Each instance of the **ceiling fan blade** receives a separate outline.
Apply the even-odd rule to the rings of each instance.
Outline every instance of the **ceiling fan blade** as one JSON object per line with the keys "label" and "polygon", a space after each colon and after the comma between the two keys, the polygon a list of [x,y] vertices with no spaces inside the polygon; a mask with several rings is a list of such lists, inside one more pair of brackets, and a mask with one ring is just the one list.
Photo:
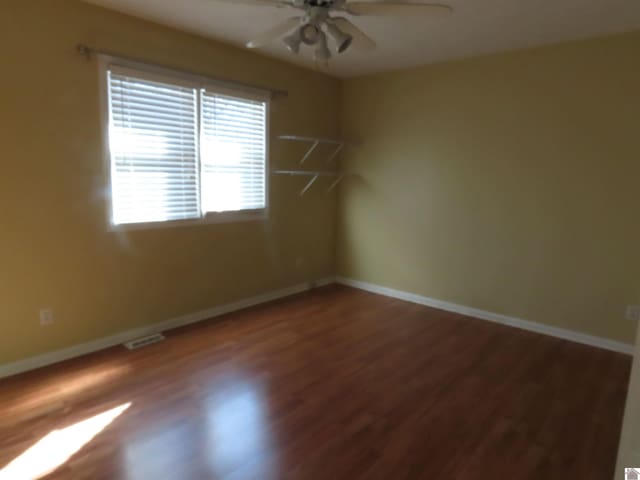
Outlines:
{"label": "ceiling fan blade", "polygon": [[300,24],[301,18],[299,17],[292,17],[262,33],[246,44],[247,48],[259,48],[275,40],[291,31]]}
{"label": "ceiling fan blade", "polygon": [[293,1],[283,0],[210,0],[215,1],[222,3],[241,5],[254,6],[263,6],[281,8],[294,7]]}
{"label": "ceiling fan blade", "polygon": [[355,15],[382,16],[421,16],[442,17],[450,15],[453,11],[452,7],[445,5],[396,1],[392,2],[369,2],[356,1],[352,2],[348,2],[344,5],[344,9],[349,13]]}
{"label": "ceiling fan blade", "polygon": [[362,51],[373,51],[376,47],[376,43],[367,35],[349,20],[347,18],[339,17],[333,17],[327,20],[328,22],[332,22],[346,33],[350,34],[353,38],[353,43],[352,45],[354,49]]}

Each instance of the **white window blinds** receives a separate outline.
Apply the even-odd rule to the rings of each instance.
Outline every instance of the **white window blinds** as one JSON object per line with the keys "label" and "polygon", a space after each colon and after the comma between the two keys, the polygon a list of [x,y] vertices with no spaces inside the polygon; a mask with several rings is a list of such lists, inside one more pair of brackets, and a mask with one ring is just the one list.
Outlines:
{"label": "white window blinds", "polygon": [[208,212],[222,212],[265,209],[266,205],[266,102],[219,92],[180,80],[174,81],[131,69],[112,66],[108,72],[110,127],[112,216],[113,224],[146,223],[204,218]]}
{"label": "white window blinds", "polygon": [[203,90],[201,94],[202,136],[202,206],[205,212],[214,212],[249,209],[260,209],[265,207],[265,103],[223,95]]}
{"label": "white window blinds", "polygon": [[109,77],[111,125],[110,131],[112,196],[113,200],[113,220],[114,224],[166,221],[199,217],[197,179],[197,93],[195,89],[138,78],[112,70]]}

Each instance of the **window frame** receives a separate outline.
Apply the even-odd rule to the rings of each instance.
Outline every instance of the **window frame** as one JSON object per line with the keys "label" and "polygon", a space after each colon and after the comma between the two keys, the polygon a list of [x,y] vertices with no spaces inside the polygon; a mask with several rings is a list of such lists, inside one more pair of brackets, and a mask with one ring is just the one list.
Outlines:
{"label": "window frame", "polygon": [[[269,93],[261,90],[240,86],[236,88],[223,85],[207,77],[149,64],[131,61],[101,54],[98,58],[99,88],[101,121],[105,211],[108,231],[121,231],[159,229],[229,223],[264,221],[269,218],[270,204],[270,126],[271,99]],[[201,106],[201,89],[211,92],[265,103],[265,208],[217,212],[200,212],[200,217],[187,219],[132,223],[114,224],[113,219],[112,180],[112,158],[110,148],[110,134],[111,112],[108,77],[108,72],[112,66],[122,70],[130,70],[134,73],[140,73],[143,78],[197,89],[198,114],[197,122],[198,142],[197,168],[198,172],[198,194],[201,194],[201,183],[200,138],[202,129],[200,116]]]}

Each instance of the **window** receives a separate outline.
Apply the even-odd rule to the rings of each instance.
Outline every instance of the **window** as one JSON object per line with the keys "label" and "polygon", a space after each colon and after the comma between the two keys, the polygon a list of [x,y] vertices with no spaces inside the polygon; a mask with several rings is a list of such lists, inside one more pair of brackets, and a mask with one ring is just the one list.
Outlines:
{"label": "window", "polygon": [[253,218],[266,210],[266,100],[243,93],[229,91],[188,80],[156,75],[143,71],[111,65],[107,70],[111,193],[111,221],[113,225],[143,224],[189,220],[209,220]]}

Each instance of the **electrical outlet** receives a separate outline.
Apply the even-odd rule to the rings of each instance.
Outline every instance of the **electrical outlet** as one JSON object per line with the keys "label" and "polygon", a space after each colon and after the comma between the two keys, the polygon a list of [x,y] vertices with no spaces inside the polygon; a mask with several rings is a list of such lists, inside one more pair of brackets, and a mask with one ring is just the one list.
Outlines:
{"label": "electrical outlet", "polygon": [[640,321],[640,305],[628,305],[626,309],[626,313],[625,315],[626,319],[634,321]]}
{"label": "electrical outlet", "polygon": [[46,326],[51,325],[54,321],[54,319],[53,310],[49,308],[44,308],[39,311],[40,325],[42,326]]}

